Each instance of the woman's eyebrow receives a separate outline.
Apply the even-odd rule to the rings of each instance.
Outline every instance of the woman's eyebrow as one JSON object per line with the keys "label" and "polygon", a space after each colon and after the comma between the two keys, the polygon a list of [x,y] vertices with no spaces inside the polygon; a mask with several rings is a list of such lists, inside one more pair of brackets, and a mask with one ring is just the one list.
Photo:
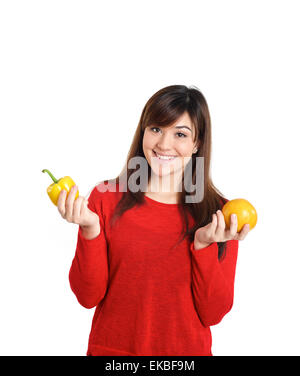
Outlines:
{"label": "woman's eyebrow", "polygon": [[192,132],[190,128],[186,126],[177,126],[174,128],[180,128],[178,129],[185,128],[191,131]]}

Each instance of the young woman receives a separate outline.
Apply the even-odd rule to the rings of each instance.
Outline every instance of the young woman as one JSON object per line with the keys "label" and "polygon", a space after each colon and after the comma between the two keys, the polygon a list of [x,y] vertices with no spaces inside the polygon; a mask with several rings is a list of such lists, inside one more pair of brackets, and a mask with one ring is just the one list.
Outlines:
{"label": "young woman", "polygon": [[[68,221],[79,225],[76,252],[69,273],[70,285],[80,304],[87,308],[96,307],[89,339],[87,355],[125,355],[188,356],[211,355],[212,344],[210,326],[217,324],[231,308],[233,303],[235,272],[239,240],[244,240],[250,228],[246,224],[241,232],[237,234],[237,220],[232,215],[230,229],[226,228],[221,208],[227,200],[222,195],[214,186],[210,177],[211,127],[209,111],[205,98],[197,88],[177,85],[162,88],[149,99],[144,108],[123,170],[116,179],[102,182],[93,188],[88,200],[81,196],[74,200],[77,188],[71,191],[66,200],[66,193],[61,193],[58,203],[58,209],[62,217]],[[199,201],[189,187],[194,187],[197,179],[201,181],[203,192]],[[197,158],[203,161],[201,169],[197,163]]]}

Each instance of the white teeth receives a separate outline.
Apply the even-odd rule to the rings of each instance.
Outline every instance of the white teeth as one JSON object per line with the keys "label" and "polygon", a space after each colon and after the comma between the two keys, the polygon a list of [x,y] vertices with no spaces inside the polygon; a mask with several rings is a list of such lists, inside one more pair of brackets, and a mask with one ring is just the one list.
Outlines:
{"label": "white teeth", "polygon": [[165,156],[159,155],[156,151],[155,153],[158,157],[159,159],[166,160],[171,160],[177,157],[169,156]]}
{"label": "white teeth", "polygon": [[174,157],[160,156],[158,155],[159,158],[165,160],[175,159],[174,158]]}

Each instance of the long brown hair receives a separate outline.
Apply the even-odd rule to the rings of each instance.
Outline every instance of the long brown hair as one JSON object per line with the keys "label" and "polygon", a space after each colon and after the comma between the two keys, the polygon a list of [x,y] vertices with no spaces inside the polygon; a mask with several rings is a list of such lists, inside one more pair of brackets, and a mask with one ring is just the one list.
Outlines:
{"label": "long brown hair", "polygon": [[[195,184],[196,166],[196,157],[204,157],[204,170],[202,175],[204,178],[204,193],[202,202],[188,203],[185,202],[185,197],[189,194],[182,183],[182,191],[179,195],[179,209],[181,213],[183,221],[182,237],[181,241],[187,236],[191,243],[194,238],[194,234],[197,229],[206,225],[211,222],[213,214],[224,205],[227,200],[212,182],[210,175],[211,147],[211,121],[208,106],[205,98],[198,88],[194,86],[188,87],[181,85],[171,85],[161,89],[152,96],[147,102],[144,107],[123,169],[117,178],[108,180],[106,182],[114,180],[118,183],[125,177],[128,183],[129,177],[138,169],[129,169],[128,164],[131,158],[136,157],[145,157],[143,150],[143,136],[146,127],[154,124],[160,127],[168,126],[175,122],[185,111],[189,114],[191,120],[195,127],[195,141],[200,141],[197,153],[193,154],[190,161],[192,164],[192,184]],[[144,194],[145,190],[141,190],[137,192],[133,192],[127,189],[118,203],[111,221],[111,225],[126,211],[137,205],[142,205],[145,201]],[[218,258],[220,259],[224,257],[226,249],[226,241],[218,244]],[[189,228],[187,213],[190,213],[195,222],[193,227]],[[150,177],[151,168],[148,163],[148,182]]]}

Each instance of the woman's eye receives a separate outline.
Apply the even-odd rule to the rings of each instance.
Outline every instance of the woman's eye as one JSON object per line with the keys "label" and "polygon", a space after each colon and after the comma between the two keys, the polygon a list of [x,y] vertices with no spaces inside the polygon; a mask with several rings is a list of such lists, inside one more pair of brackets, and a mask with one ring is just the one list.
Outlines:
{"label": "woman's eye", "polygon": [[[178,134],[179,138],[183,138],[188,137],[186,135],[180,132],[177,133],[177,136]],[[181,136],[179,136],[179,135],[180,135]]]}
{"label": "woman's eye", "polygon": [[[160,129],[159,127],[151,127],[151,131],[155,132],[153,133],[157,133],[161,130]],[[179,138],[183,138],[188,137],[183,133],[181,132],[177,132],[176,135],[178,135]]]}
{"label": "woman's eye", "polygon": [[157,133],[156,130],[160,131],[159,130],[159,128],[157,127],[152,127],[151,130],[155,132],[153,133]]}

